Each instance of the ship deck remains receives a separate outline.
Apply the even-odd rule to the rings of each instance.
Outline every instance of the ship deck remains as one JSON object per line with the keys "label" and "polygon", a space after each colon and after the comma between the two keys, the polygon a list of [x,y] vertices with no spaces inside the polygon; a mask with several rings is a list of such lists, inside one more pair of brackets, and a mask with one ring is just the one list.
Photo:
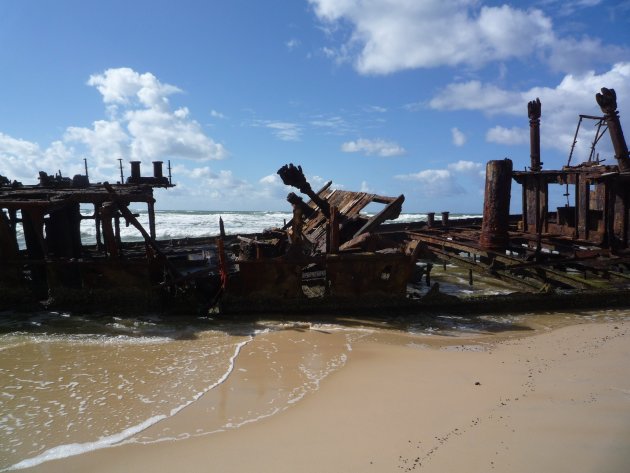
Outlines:
{"label": "ship deck remains", "polygon": [[[530,168],[515,172],[510,158],[487,162],[483,218],[453,219],[448,212],[428,212],[426,220],[409,223],[397,223],[405,198],[334,189],[330,181],[315,193],[300,167],[289,164],[277,170],[284,183],[297,189],[307,200],[293,192],[286,196],[294,215],[284,226],[252,235],[226,236],[222,221],[220,235],[206,238],[156,241],[153,188],[171,186],[171,180],[162,175],[162,162],[155,162],[153,177],[140,176],[140,162],[132,162],[131,177],[116,184],[90,183],[86,172],[71,179],[40,173],[40,185],[26,186],[0,178],[0,308],[14,307],[28,301],[46,300],[49,306],[111,306],[190,310],[192,306],[220,313],[290,312],[301,313],[374,309],[399,312],[429,309],[470,311],[525,310],[529,308],[626,304],[630,278],[630,194],[630,158],[619,119],[614,89],[604,89],[595,97],[604,114],[600,117],[581,115],[575,139],[584,120],[595,120],[597,130],[588,161],[572,166],[573,148],[565,167],[557,170],[543,169],[540,154],[541,102],[537,99],[527,104],[530,129]],[[605,132],[611,137],[616,163],[604,165],[594,150]],[[81,240],[80,223],[88,218],[96,228],[96,245],[85,245]],[[134,225],[142,237],[142,243],[121,242],[120,224]],[[147,204],[149,227],[146,231],[129,208],[129,204]],[[521,214],[510,215],[512,193],[520,187]],[[559,193],[566,199],[565,205],[550,208],[550,204]],[[472,290],[478,285],[498,287],[496,292]],[[79,209],[88,205],[95,209],[91,215],[82,215]],[[18,243],[18,229],[23,233],[24,249]],[[367,215],[376,205],[380,210]]]}

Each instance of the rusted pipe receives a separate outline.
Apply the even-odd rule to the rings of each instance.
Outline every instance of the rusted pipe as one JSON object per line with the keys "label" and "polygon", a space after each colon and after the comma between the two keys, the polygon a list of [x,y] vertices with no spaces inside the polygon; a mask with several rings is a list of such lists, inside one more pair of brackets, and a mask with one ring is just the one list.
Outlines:
{"label": "rusted pipe", "polygon": [[301,166],[295,166],[291,163],[280,168],[277,172],[285,185],[296,187],[302,193],[309,196],[312,201],[318,206],[326,218],[330,218],[330,207],[328,203],[312,190],[311,186],[308,182],[302,170]]}
{"label": "rusted pipe", "polygon": [[614,89],[601,88],[601,93],[596,93],[596,100],[602,111],[608,127],[609,133],[615,152],[615,157],[618,163],[620,172],[630,172],[630,160],[629,153],[619,118],[619,114],[617,110],[616,94]]}
{"label": "rusted pipe", "polygon": [[442,221],[442,226],[446,227],[449,223],[449,216],[450,212],[446,211],[445,211],[441,213]]}
{"label": "rusted pipe", "polygon": [[508,233],[509,225],[509,214],[512,171],[512,161],[507,158],[503,160],[495,160],[487,162],[483,218],[481,234],[479,243],[485,249],[500,248],[507,246],[509,242],[509,237]]}
{"label": "rusted pipe", "polygon": [[428,213],[427,214],[427,224],[430,228],[434,226],[435,224],[435,212],[430,212]]}
{"label": "rusted pipe", "polygon": [[536,100],[528,102],[528,113],[530,128],[530,157],[531,163],[530,167],[531,171],[540,171],[542,168],[542,163],[540,160],[540,129],[541,103],[538,97]]}
{"label": "rusted pipe", "polygon": [[163,166],[162,168],[163,162],[161,161],[153,161],[153,166],[154,178],[162,179],[163,175]]}
{"label": "rusted pipe", "polygon": [[132,161],[130,162],[131,168],[131,173],[130,180],[133,181],[139,180],[141,176],[140,166],[141,162],[139,161]]}

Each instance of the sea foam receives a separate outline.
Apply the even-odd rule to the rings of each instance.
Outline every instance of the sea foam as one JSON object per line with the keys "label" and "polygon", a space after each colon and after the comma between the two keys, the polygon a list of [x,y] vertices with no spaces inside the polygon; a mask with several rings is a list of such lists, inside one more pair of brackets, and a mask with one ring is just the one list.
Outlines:
{"label": "sea foam", "polygon": [[227,370],[215,382],[196,394],[188,401],[170,410],[169,414],[162,414],[154,416],[140,423],[130,427],[118,433],[102,437],[95,441],[82,443],[73,443],[56,446],[49,449],[34,457],[23,460],[0,471],[5,471],[23,469],[33,467],[48,461],[65,458],[81,454],[98,449],[110,447],[124,442],[129,439],[134,435],[167,418],[173,416],[208,392],[226,381],[234,369],[235,361],[241,350],[245,345],[253,340],[253,336],[248,339],[235,345],[235,350],[229,361]]}

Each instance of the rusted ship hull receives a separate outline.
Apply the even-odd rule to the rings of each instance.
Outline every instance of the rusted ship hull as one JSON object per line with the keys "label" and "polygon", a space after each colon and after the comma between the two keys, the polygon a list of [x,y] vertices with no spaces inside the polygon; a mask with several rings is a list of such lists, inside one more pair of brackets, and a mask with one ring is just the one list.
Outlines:
{"label": "rusted ship hull", "polygon": [[[538,100],[529,103],[531,165],[528,171],[513,171],[510,159],[487,162],[483,219],[451,220],[447,211],[437,220],[432,212],[425,221],[406,224],[391,223],[401,212],[404,196],[392,197],[333,189],[330,182],[315,193],[299,166],[285,165],[278,172],[283,181],[309,198],[307,202],[292,192],[287,198],[293,209],[293,219],[283,227],[254,235],[226,236],[223,227],[215,238],[156,241],[153,187],[171,187],[170,180],[162,176],[160,161],[154,164],[154,177],[141,178],[138,163],[132,163],[132,176],[123,184],[90,184],[86,175],[71,180],[41,173],[39,186],[23,186],[0,176],[0,309],[43,302],[49,306],[101,310],[132,310],[201,311],[226,314],[350,312],[372,310],[390,314],[442,310],[461,312],[519,311],[629,304],[630,270],[630,158],[620,124],[614,91],[604,89],[596,96],[604,115],[596,118],[610,133],[617,165],[603,165],[597,158],[571,167],[570,162],[560,170],[543,170],[540,154],[539,124],[542,106]],[[81,242],[79,224],[86,218],[95,222],[97,244],[88,247]],[[123,243],[120,238],[120,223],[136,226],[144,241],[138,244]],[[549,189],[553,184],[564,187],[567,205],[549,209]],[[128,207],[132,203],[146,203],[150,229],[145,230]],[[522,215],[509,215],[514,183],[521,186]],[[476,296],[471,288],[479,284],[501,287],[495,296],[489,290]],[[382,210],[371,216],[362,213],[368,204],[382,204]],[[26,249],[19,249],[16,234],[19,225],[23,231]],[[93,215],[81,216],[79,205],[93,205]],[[443,290],[455,279],[461,290]]]}

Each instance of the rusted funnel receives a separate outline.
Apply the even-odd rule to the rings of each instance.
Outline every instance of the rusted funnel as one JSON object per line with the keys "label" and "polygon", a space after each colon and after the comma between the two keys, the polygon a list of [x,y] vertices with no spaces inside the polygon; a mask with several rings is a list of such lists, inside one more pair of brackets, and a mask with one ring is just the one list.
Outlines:
{"label": "rusted funnel", "polygon": [[153,167],[154,177],[157,178],[162,178],[163,176],[163,162],[161,161],[153,161]]}
{"label": "rusted funnel", "polygon": [[136,180],[140,179],[141,175],[140,166],[141,162],[139,161],[132,161],[130,162],[131,168],[131,177],[130,175],[131,180]]}
{"label": "rusted funnel", "polygon": [[531,159],[530,167],[531,171],[540,171],[542,167],[540,152],[540,128],[541,106],[540,100],[538,98],[534,101],[530,101],[528,104],[528,114],[530,126],[530,161]]}
{"label": "rusted funnel", "polygon": [[482,229],[479,243],[483,248],[490,249],[497,249],[506,247],[509,242],[509,237],[508,233],[509,225],[509,215],[512,173],[512,161],[507,158],[503,160],[495,160],[487,162],[483,218]]}

